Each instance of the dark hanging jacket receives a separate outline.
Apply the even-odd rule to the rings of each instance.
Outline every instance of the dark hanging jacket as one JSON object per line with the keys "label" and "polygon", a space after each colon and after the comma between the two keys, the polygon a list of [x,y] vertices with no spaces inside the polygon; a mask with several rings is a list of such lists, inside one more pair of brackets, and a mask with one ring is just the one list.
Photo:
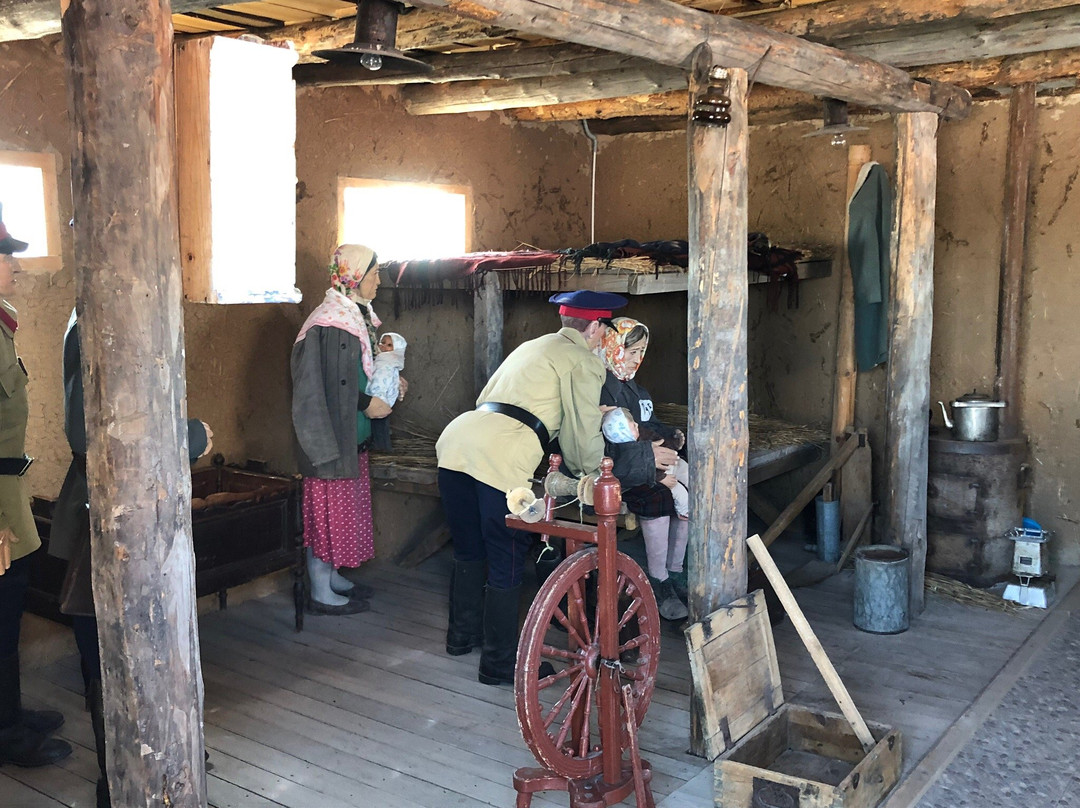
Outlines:
{"label": "dark hanging jacket", "polygon": [[853,278],[856,358],[858,371],[867,371],[888,359],[888,331],[891,264],[890,259],[893,201],[891,183],[885,170],[878,163],[867,163],[862,168],[856,188],[849,203],[848,255]]}

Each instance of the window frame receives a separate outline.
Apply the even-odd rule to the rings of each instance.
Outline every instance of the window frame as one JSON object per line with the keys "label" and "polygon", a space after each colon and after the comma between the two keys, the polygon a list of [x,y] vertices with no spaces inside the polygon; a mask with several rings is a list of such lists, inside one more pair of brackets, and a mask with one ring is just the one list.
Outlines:
{"label": "window frame", "polygon": [[466,254],[473,251],[474,224],[473,193],[472,186],[431,182],[421,182],[363,178],[339,176],[337,191],[337,244],[346,243],[344,231],[345,221],[345,190],[352,188],[399,188],[406,186],[428,189],[436,189],[444,192],[465,196],[465,234],[464,242]]}
{"label": "window frame", "polygon": [[0,164],[37,168],[42,171],[46,242],[46,256],[22,257],[16,255],[23,270],[34,271],[59,271],[62,267],[62,249],[60,231],[60,217],[59,213],[57,155],[51,153],[10,150],[0,150]]}

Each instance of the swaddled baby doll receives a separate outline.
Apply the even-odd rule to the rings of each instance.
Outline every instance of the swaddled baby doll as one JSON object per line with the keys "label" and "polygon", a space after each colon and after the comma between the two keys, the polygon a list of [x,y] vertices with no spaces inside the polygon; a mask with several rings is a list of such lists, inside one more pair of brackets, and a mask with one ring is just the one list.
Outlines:
{"label": "swaddled baby doll", "polygon": [[[403,336],[395,332],[384,332],[377,343],[378,351],[374,357],[374,370],[366,392],[370,396],[377,397],[391,406],[395,405],[400,397],[400,375],[404,367],[404,359],[407,343]],[[388,451],[391,447],[388,421],[384,419],[372,420],[372,442],[375,449]]]}
{"label": "swaddled baby doll", "polygon": [[[647,428],[641,428],[627,409],[621,407],[609,411],[604,416],[602,422],[602,430],[605,437],[610,443],[625,443],[637,441],[645,441],[652,443],[663,439],[660,435]],[[688,464],[682,458],[678,458],[676,463],[665,470],[657,469],[657,482],[662,481],[667,475],[675,476],[676,482],[671,491],[677,513],[680,519],[687,519],[689,507],[688,482]],[[677,449],[682,447],[672,445],[670,441],[664,441],[663,446]]]}

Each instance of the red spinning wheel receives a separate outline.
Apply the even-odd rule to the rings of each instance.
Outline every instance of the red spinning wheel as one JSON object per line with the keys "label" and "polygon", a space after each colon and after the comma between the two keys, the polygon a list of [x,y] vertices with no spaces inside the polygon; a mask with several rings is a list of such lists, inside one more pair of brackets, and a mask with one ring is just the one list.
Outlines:
{"label": "red spinning wheel", "polygon": [[[544,790],[568,790],[571,808],[605,808],[635,793],[639,808],[653,808],[650,765],[640,757],[637,732],[651,700],[659,658],[660,628],[658,609],[648,578],[633,560],[616,550],[616,518],[622,501],[618,480],[611,474],[612,460],[603,458],[600,475],[591,490],[598,525],[592,526],[553,519],[554,496],[567,479],[557,473],[562,458],[552,454],[546,486],[544,521],[530,523],[508,515],[508,526],[566,539],[569,554],[542,586],[528,614],[519,644],[515,677],[515,694],[518,718],[524,740],[544,768],[521,768],[513,776],[518,808],[529,808],[533,792]],[[581,500],[587,501],[584,488],[571,482]],[[540,676],[545,661],[554,668]],[[579,551],[586,543],[596,546]]]}
{"label": "red spinning wheel", "polygon": [[[605,662],[601,650],[600,610],[593,603],[597,580],[598,550],[593,548],[577,552],[562,563],[540,589],[526,619],[519,645],[515,683],[517,714],[525,742],[539,761],[553,772],[575,781],[600,775],[603,763],[600,741],[599,694],[602,666],[611,667],[616,689],[629,683],[633,697],[635,729],[642,724],[651,699],[659,660],[659,616],[656,601],[644,571],[626,555],[618,552],[616,587],[618,646],[617,662]],[[619,749],[629,748],[624,707],[621,711]],[[539,679],[540,665],[549,661],[555,672]],[[557,623],[566,633],[553,627]]]}

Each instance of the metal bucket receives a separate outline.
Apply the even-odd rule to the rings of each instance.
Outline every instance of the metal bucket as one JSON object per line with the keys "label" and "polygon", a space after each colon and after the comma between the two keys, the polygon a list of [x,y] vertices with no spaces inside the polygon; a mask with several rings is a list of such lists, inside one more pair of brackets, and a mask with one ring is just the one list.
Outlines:
{"label": "metal bucket", "polygon": [[909,555],[906,549],[889,545],[869,545],[855,551],[854,625],[864,631],[880,634],[895,634],[907,630],[909,625]]}
{"label": "metal bucket", "polygon": [[817,544],[817,556],[820,560],[834,564],[839,560],[840,552],[840,500],[825,501],[823,497],[819,496],[815,498],[816,510]]}

